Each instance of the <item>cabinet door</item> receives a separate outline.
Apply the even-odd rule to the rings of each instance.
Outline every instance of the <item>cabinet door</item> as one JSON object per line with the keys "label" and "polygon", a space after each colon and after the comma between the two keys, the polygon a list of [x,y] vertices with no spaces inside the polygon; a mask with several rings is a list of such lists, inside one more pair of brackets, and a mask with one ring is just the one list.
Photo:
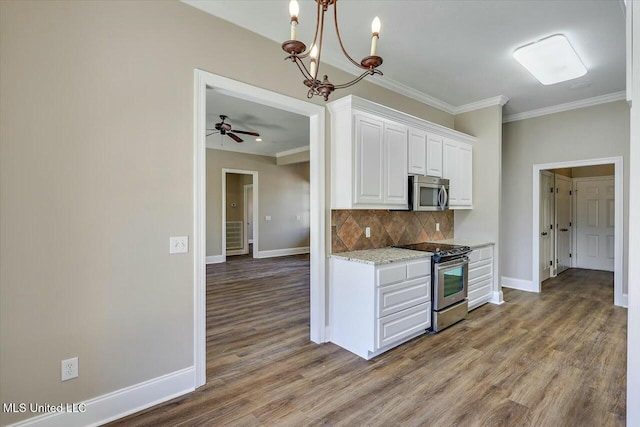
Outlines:
{"label": "cabinet door", "polygon": [[472,181],[473,183],[472,174],[472,145],[464,143],[459,143],[458,160],[458,179],[457,202],[458,206],[472,206]]}
{"label": "cabinet door", "polygon": [[455,140],[445,139],[443,149],[443,178],[449,179],[449,205],[454,206],[458,204],[459,183],[458,152],[458,144]]}
{"label": "cabinet door", "polygon": [[441,136],[429,134],[427,138],[427,168],[426,175],[432,176],[443,177],[443,139]]}
{"label": "cabinet door", "polygon": [[354,178],[355,184],[354,203],[383,203],[384,199],[383,194],[383,122],[369,117],[357,115],[354,117],[355,123],[355,163]]}
{"label": "cabinet door", "polygon": [[408,201],[408,174],[407,167],[408,145],[408,129],[404,126],[388,123],[384,125],[384,188],[384,203],[395,205],[407,205]]}
{"label": "cabinet door", "polygon": [[414,175],[427,175],[427,136],[426,132],[416,129],[409,129],[409,145],[408,168],[408,173]]}

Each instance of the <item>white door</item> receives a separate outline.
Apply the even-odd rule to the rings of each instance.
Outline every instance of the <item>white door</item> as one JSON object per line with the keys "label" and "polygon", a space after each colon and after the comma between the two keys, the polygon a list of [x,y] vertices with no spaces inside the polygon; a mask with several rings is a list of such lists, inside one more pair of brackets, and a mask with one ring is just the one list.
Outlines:
{"label": "white door", "polygon": [[577,267],[582,268],[610,271],[614,271],[614,235],[615,225],[614,221],[615,189],[613,176],[601,179],[576,180],[576,238],[577,242],[576,257]]}
{"label": "white door", "polygon": [[[356,138],[355,151],[356,159],[355,182],[355,198],[354,203],[371,204],[380,204],[384,202],[383,191],[383,122],[366,116],[357,115],[355,118],[355,128]],[[405,166],[406,164],[406,147],[404,153]]]}
{"label": "white door", "polygon": [[458,166],[458,145],[456,141],[445,139],[443,147],[443,178],[448,179],[449,181],[449,202],[450,206],[454,206],[458,204],[458,173],[459,175]]}
{"label": "white door", "polygon": [[400,125],[392,124],[384,124],[384,163],[385,167],[383,175],[385,180],[384,187],[384,204],[392,204],[401,205],[406,208],[408,201],[408,172],[407,167],[408,145],[408,129]]}
{"label": "white door", "polygon": [[433,134],[428,134],[427,141],[427,169],[426,174],[430,176],[443,177],[443,137]]}
{"label": "white door", "polygon": [[416,129],[409,129],[409,140],[408,173],[415,175],[427,175],[427,167],[426,163],[427,157],[426,153],[427,145],[427,136],[426,132]]}
{"label": "white door", "polygon": [[556,218],[556,261],[557,275],[571,267],[571,203],[572,181],[571,179],[560,175],[556,175],[556,192],[555,196]]}
{"label": "white door", "polygon": [[552,276],[553,272],[553,242],[554,244],[553,233],[554,205],[554,189],[553,174],[548,172],[542,171],[540,177],[540,222],[539,226],[540,234],[540,280],[543,281]]}

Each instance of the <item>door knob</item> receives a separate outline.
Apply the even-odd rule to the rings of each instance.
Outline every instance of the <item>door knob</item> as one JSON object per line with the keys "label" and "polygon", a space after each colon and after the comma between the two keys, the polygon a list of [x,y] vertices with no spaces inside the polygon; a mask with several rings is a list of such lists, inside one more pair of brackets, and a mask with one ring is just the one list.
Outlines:
{"label": "door knob", "polygon": [[568,229],[564,228],[563,228],[559,230],[565,232],[570,231]]}
{"label": "door knob", "polygon": [[542,232],[541,235],[544,236],[548,235],[548,233],[546,232]]}

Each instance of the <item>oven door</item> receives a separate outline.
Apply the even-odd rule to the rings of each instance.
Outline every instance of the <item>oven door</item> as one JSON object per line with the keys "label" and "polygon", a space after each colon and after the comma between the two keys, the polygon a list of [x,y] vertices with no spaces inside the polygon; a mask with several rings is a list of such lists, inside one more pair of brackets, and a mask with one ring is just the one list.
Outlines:
{"label": "oven door", "polygon": [[468,257],[465,256],[458,259],[434,264],[433,281],[434,310],[440,310],[459,302],[467,298],[468,290]]}
{"label": "oven door", "polygon": [[448,196],[447,187],[443,185],[428,184],[415,182],[413,192],[413,210],[418,211],[439,211],[448,209]]}

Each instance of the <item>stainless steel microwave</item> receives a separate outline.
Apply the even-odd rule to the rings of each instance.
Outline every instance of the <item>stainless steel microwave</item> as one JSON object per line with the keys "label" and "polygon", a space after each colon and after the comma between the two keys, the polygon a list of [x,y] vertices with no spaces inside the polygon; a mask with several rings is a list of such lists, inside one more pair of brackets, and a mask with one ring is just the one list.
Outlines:
{"label": "stainless steel microwave", "polygon": [[409,176],[409,209],[416,211],[436,211],[447,210],[449,207],[449,180],[437,177],[427,176]]}

